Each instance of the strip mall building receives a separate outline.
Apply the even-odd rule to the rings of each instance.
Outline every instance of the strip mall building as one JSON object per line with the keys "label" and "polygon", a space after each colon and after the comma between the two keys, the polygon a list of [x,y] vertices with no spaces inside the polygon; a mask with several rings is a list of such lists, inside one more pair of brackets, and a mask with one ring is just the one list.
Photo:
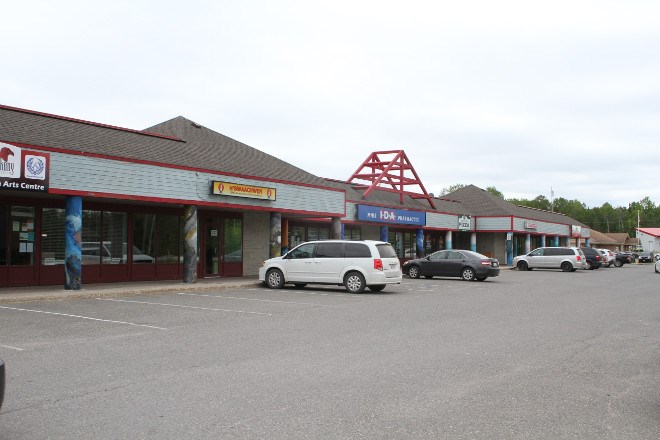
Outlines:
{"label": "strip mall building", "polygon": [[391,242],[403,261],[444,248],[473,249],[507,263],[515,256],[541,245],[566,245],[572,241],[588,245],[590,229],[564,215],[515,206],[472,185],[438,199],[427,193],[403,151],[373,152],[348,181],[324,179],[180,116],[140,131],[0,105],[0,286],[71,285],[68,274],[76,271],[69,249],[78,249],[79,283],[87,283],[244,276],[255,276],[262,261],[304,241],[324,238],[379,239]]}

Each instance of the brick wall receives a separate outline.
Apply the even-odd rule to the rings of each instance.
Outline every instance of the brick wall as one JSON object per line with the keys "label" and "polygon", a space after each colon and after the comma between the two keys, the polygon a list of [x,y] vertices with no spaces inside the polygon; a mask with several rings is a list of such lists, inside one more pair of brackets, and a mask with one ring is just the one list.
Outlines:
{"label": "brick wall", "polygon": [[246,211],[243,217],[244,221],[243,230],[243,253],[244,257],[243,266],[243,276],[257,276],[263,261],[269,258],[270,228],[270,213],[258,211]]}

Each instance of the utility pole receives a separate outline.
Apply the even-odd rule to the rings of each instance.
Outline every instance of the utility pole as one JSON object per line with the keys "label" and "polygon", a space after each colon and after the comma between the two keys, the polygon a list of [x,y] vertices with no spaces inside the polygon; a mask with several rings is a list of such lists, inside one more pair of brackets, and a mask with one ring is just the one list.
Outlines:
{"label": "utility pole", "polygon": [[550,201],[551,205],[551,212],[554,212],[554,192],[552,186],[551,188],[551,197]]}

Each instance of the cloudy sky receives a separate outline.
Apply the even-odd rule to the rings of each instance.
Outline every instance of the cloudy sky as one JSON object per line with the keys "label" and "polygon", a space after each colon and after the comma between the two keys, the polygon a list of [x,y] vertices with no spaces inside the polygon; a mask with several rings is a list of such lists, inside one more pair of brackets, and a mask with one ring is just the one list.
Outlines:
{"label": "cloudy sky", "polygon": [[289,1],[218,0],[214,1],[19,1],[2,5],[0,104],[14,106],[140,130],[180,115],[320,176],[346,180],[374,150],[404,150],[429,193],[457,183],[494,186],[508,197],[534,197],[541,195],[577,199],[592,207],[608,202],[620,207],[648,196],[660,204],[660,4],[657,0],[451,1]]}

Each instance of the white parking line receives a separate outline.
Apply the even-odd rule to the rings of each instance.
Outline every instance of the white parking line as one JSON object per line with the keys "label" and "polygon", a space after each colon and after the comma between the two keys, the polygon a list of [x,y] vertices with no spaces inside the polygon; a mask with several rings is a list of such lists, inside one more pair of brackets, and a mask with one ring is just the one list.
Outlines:
{"label": "white parking line", "polygon": [[343,297],[349,297],[355,299],[370,299],[377,298],[373,296],[369,296],[368,292],[365,292],[365,294],[352,294],[332,293],[316,291],[302,290],[298,289],[274,290],[266,290],[262,288],[256,288],[254,289],[247,289],[245,290],[257,291],[274,294],[279,293],[292,293],[301,294],[322,296]]}
{"label": "white parking line", "polygon": [[0,347],[5,348],[11,349],[19,351],[24,351],[24,349],[16,347],[5,345],[1,345],[0,343]]}
{"label": "white parking line", "polygon": [[96,321],[114,323],[142,327],[157,329],[162,330],[168,330],[165,328],[142,324],[127,322],[104,319],[83,316],[77,315],[60,313],[45,311],[26,309],[10,307],[0,306],[0,308],[4,309],[21,311],[54,315],[84,319]]}
{"label": "white parking line", "polygon": [[164,303],[159,303],[142,301],[126,300],[103,298],[98,298],[96,300],[108,301],[144,304],[165,306],[183,308],[184,308],[213,311],[231,312],[238,313],[242,313],[259,315],[272,316],[272,314],[268,313],[256,312],[237,310],[228,309],[208,308],[202,307],[181,305]]}
{"label": "white parking line", "polygon": [[205,294],[197,294],[191,293],[179,292],[178,295],[185,295],[192,296],[207,297],[225,299],[233,299],[249,301],[267,302],[274,303],[290,304],[303,305],[313,305],[325,307],[331,307],[325,304],[302,302],[296,302],[286,301],[272,300],[251,298],[228,296],[217,295]]}

